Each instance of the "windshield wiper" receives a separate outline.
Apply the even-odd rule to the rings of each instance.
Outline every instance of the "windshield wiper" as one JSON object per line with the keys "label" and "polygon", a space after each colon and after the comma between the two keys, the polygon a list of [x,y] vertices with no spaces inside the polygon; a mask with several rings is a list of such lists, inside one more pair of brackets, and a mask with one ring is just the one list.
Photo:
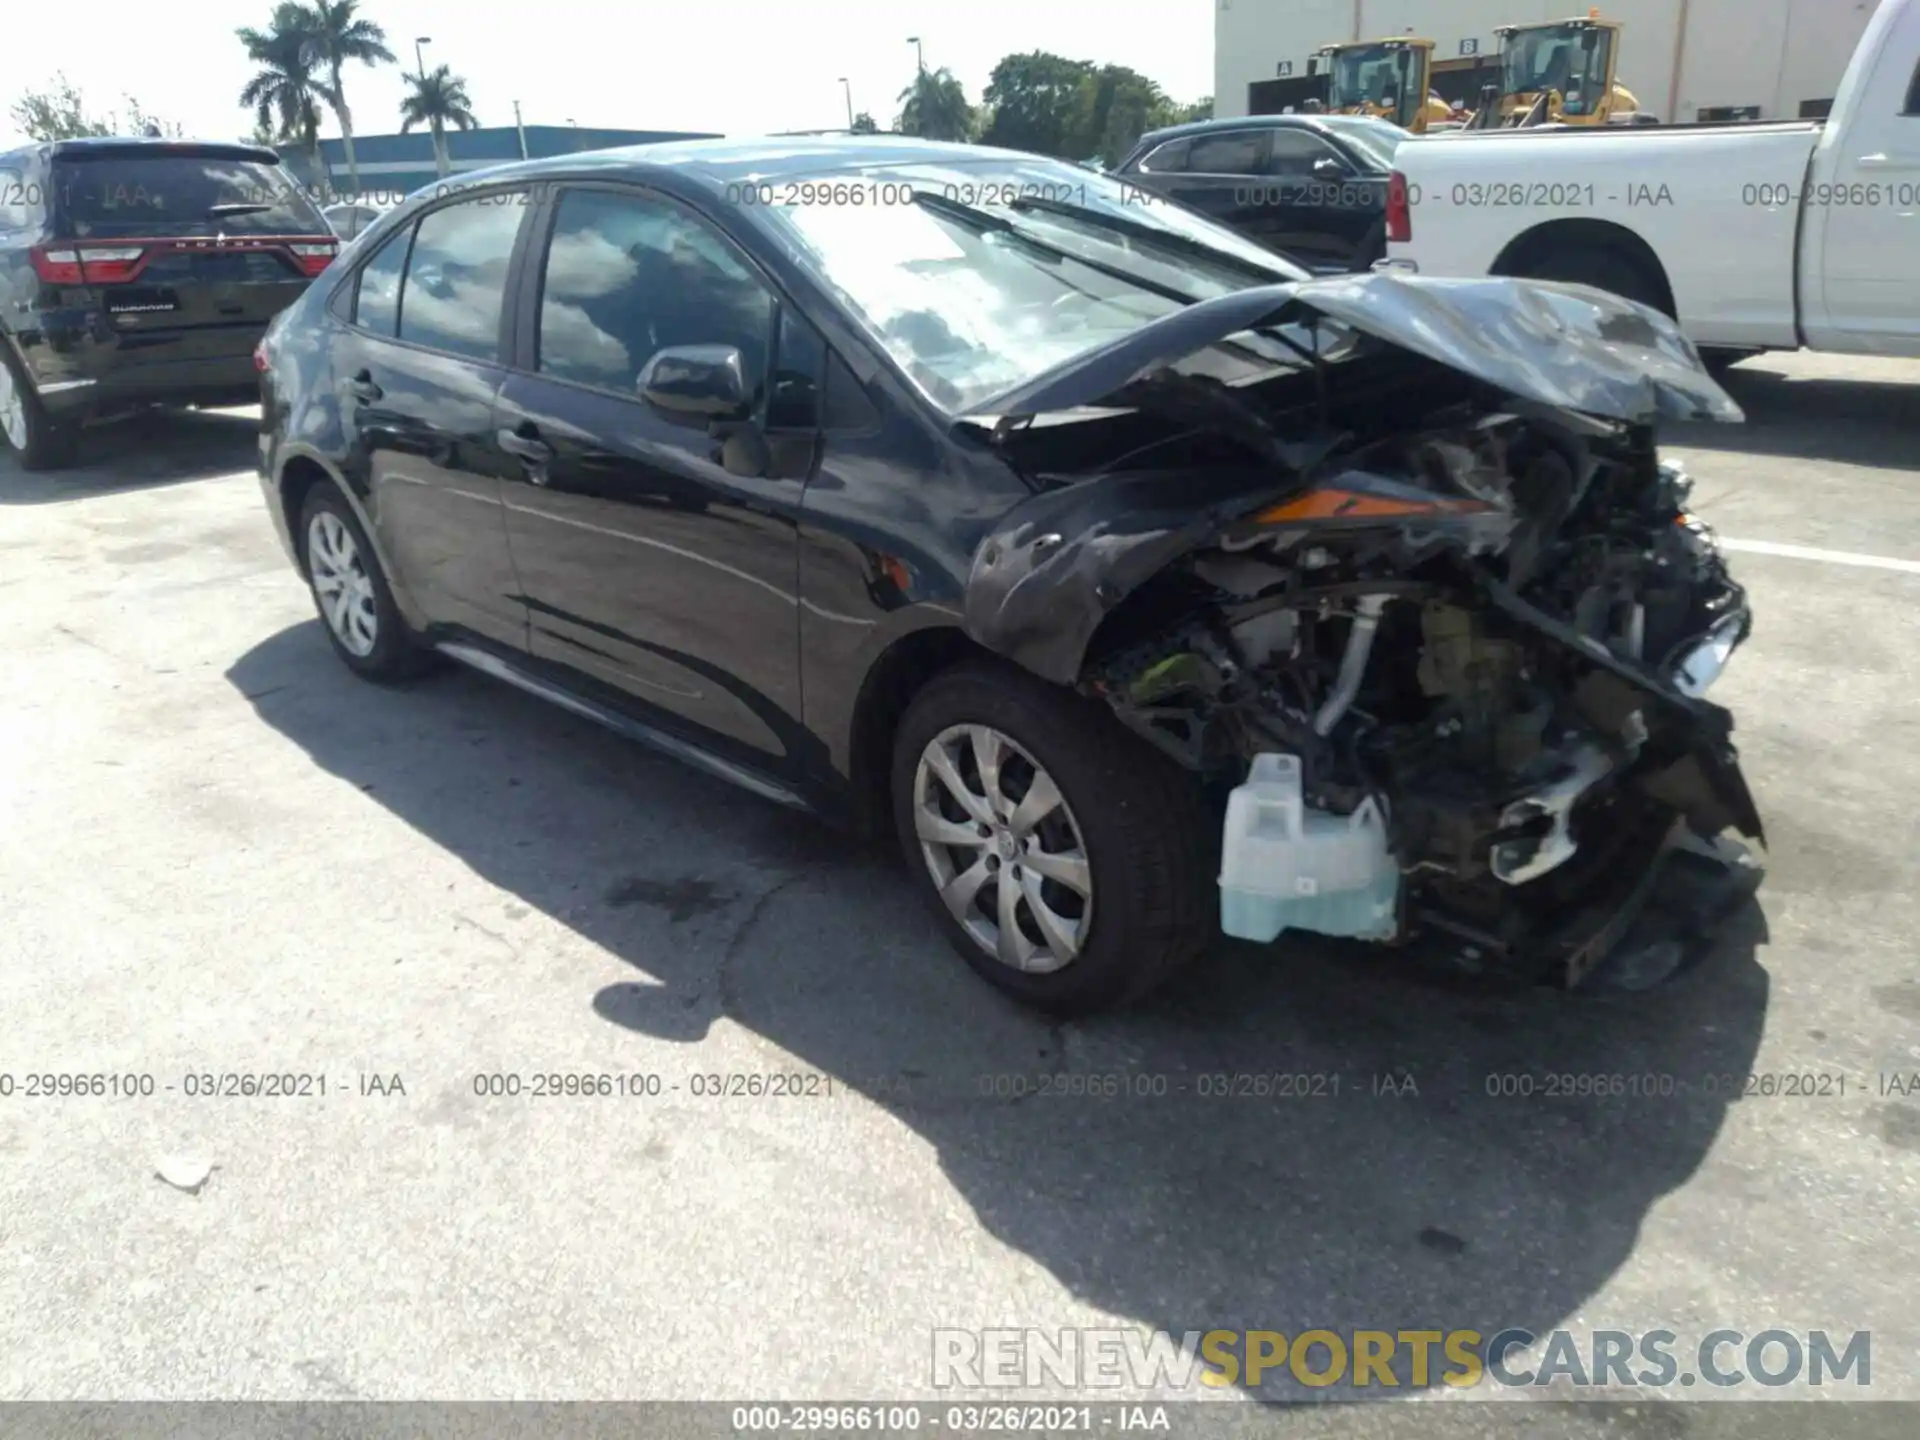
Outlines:
{"label": "windshield wiper", "polygon": [[210,206],[205,213],[209,216],[219,218],[242,215],[264,213],[274,208],[271,204],[248,202],[234,202]]}
{"label": "windshield wiper", "polygon": [[979,232],[1003,234],[1020,243],[1057,259],[1067,260],[1185,307],[1198,303],[1199,297],[1145,277],[1133,271],[1090,258],[1082,253],[1061,248],[1037,237],[1031,232],[987,211],[925,191],[915,191],[912,203],[969,226]]}
{"label": "windshield wiper", "polygon": [[1192,238],[1092,208],[1074,205],[1044,197],[1023,195],[1007,202],[1010,209],[1058,216],[1142,241],[1179,255],[1226,267],[1265,284],[1290,283],[1287,278],[1253,262],[1214,248]]}

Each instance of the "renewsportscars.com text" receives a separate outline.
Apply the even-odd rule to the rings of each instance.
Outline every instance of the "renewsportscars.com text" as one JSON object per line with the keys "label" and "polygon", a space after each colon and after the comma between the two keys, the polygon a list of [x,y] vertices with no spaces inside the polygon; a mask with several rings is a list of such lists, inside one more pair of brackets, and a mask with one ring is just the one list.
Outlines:
{"label": "renewsportscars.com text", "polygon": [[931,1384],[939,1389],[1185,1389],[1195,1385],[1217,1388],[1291,1382],[1310,1387],[1396,1388],[1453,1387],[1693,1388],[1871,1386],[1871,1332],[1718,1329],[1688,1340],[1671,1330],[1535,1333],[1512,1327],[1504,1330],[1423,1330],[1187,1331],[1181,1336],[1128,1329],[1036,1329],[934,1330]]}

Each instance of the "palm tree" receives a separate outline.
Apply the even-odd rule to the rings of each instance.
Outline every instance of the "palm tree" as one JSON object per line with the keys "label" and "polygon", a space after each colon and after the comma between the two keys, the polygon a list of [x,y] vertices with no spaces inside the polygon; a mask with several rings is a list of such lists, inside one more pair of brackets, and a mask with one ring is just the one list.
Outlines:
{"label": "palm tree", "polygon": [[963,87],[946,67],[931,71],[922,70],[900,96],[903,110],[895,125],[897,133],[932,139],[964,141],[971,138],[974,121],[973,107],[967,101]]}
{"label": "palm tree", "polygon": [[425,124],[430,129],[438,174],[444,178],[451,172],[445,131],[448,124],[462,130],[477,129],[479,123],[473,113],[463,79],[452,74],[448,66],[443,64],[424,76],[407,75],[406,79],[411,91],[402,102],[402,133],[409,133],[416,125]]}
{"label": "palm tree", "polygon": [[275,9],[271,24],[265,32],[244,27],[235,32],[250,56],[260,67],[241,92],[240,103],[255,112],[257,125],[301,146],[312,165],[316,188],[324,199],[328,190],[328,172],[319,150],[320,106],[327,98],[325,80],[316,74],[311,13],[293,0],[286,0]]}
{"label": "palm tree", "polygon": [[358,0],[312,0],[306,8],[308,17],[307,28],[311,52],[316,62],[325,68],[330,78],[323,95],[339,123],[353,194],[361,193],[351,114],[344,94],[343,67],[351,61],[366,64],[393,63],[395,58],[386,45],[382,26],[357,16]]}

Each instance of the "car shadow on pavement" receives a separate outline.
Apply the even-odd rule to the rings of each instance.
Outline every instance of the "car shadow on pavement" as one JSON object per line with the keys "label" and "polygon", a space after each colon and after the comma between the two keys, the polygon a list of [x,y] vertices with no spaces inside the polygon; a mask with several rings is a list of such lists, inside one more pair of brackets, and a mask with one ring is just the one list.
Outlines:
{"label": "car shadow on pavement", "polygon": [[1771,370],[1735,368],[1723,380],[1723,386],[1746,413],[1744,425],[1674,424],[1661,427],[1662,446],[1827,461],[1881,469],[1920,470],[1920,385],[1865,379],[1800,378]]}
{"label": "car shadow on pavement", "polygon": [[157,487],[242,471],[253,472],[258,464],[258,408],[232,410],[151,410],[83,430],[75,463],[58,471],[25,472],[7,455],[0,455],[0,505],[46,504]]}
{"label": "car shadow on pavement", "polygon": [[[1051,1024],[999,999],[949,951],[897,862],[497,684],[457,671],[396,692],[348,676],[313,622],[273,635],[236,662],[227,677],[268,725],[337,777],[504,891],[501,915],[532,912],[564,924],[634,969],[626,980],[581,973],[581,1023],[631,1033],[635,1065],[661,1069],[660,1041],[687,1045],[690,1073],[713,1024],[727,1018],[774,1048],[765,1069],[818,1071],[863,1092],[934,1147],[954,1191],[994,1239],[1039,1263],[1084,1304],[1174,1334],[1215,1329],[1551,1330],[1581,1309],[1631,1255],[1648,1211],[1701,1166],[1755,1057],[1770,997],[1759,906],[1737,915],[1711,958],[1655,995],[1583,1000],[1555,992],[1485,993],[1424,981],[1373,951],[1314,940],[1269,948],[1227,943],[1155,1000],[1087,1023]],[[568,971],[518,946],[513,961],[569,985]],[[1311,1397],[1268,1376],[1262,1397]]]}

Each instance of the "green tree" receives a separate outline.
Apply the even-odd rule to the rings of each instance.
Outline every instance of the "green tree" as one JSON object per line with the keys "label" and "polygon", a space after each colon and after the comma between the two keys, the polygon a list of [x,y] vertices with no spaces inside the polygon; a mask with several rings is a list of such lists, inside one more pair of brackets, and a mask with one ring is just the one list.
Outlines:
{"label": "green tree", "polygon": [[1212,96],[1207,96],[1186,106],[1176,107],[1177,113],[1174,123],[1185,123],[1209,120],[1214,118],[1214,100]]}
{"label": "green tree", "polygon": [[861,111],[854,118],[849,128],[851,133],[858,134],[871,134],[878,133],[879,128],[874,118],[869,112]]}
{"label": "green tree", "polygon": [[309,44],[315,63],[327,73],[327,83],[321,93],[339,123],[353,194],[361,193],[351,112],[345,96],[343,70],[351,62],[370,66],[394,62],[382,26],[358,16],[358,0],[311,0],[307,7]]}
{"label": "green tree", "polygon": [[45,91],[27,91],[9,108],[13,124],[30,138],[45,141],[94,136],[154,134],[178,136],[183,132],[179,123],[164,121],[145,111],[137,99],[126,95],[126,119],[111,111],[95,116],[88,113],[82,94],[60,73]]}
{"label": "green tree", "polygon": [[431,133],[438,175],[444,178],[450,173],[451,165],[446,142],[446,127],[451,126],[462,130],[479,128],[463,79],[452,74],[449,67],[443,64],[424,76],[406,76],[410,91],[401,104],[402,134],[424,124]]}
{"label": "green tree", "polygon": [[266,31],[243,27],[235,33],[258,68],[241,92],[240,103],[254,112],[257,130],[268,130],[283,141],[300,146],[311,163],[315,187],[323,199],[329,191],[328,172],[319,148],[320,108],[326,101],[326,81],[318,72],[311,13],[293,0],[285,0],[276,10]]}
{"label": "green tree", "polygon": [[184,135],[183,127],[179,123],[162,119],[145,111],[137,99],[130,95],[125,97],[127,108],[127,119],[124,133],[180,138]]}
{"label": "green tree", "polygon": [[32,139],[47,141],[110,134],[112,130],[104,121],[87,116],[82,95],[61,73],[47,91],[28,91],[10,107],[10,116],[15,126]]}
{"label": "green tree", "polygon": [[982,143],[1052,156],[1079,159],[1088,152],[1074,146],[1081,86],[1096,70],[1091,63],[1040,51],[1005,56],[993,69],[982,97],[992,114],[981,132]]}
{"label": "green tree", "polygon": [[1117,164],[1146,131],[1176,122],[1179,111],[1154,82],[1126,66],[1106,65],[1082,79],[1076,106],[1076,123],[1072,136],[1079,158],[1098,157],[1108,168]]}
{"label": "green tree", "polygon": [[974,122],[974,112],[958,79],[946,67],[930,71],[922,70],[900,96],[903,108],[893,127],[897,133],[937,140],[964,141],[970,137]]}

